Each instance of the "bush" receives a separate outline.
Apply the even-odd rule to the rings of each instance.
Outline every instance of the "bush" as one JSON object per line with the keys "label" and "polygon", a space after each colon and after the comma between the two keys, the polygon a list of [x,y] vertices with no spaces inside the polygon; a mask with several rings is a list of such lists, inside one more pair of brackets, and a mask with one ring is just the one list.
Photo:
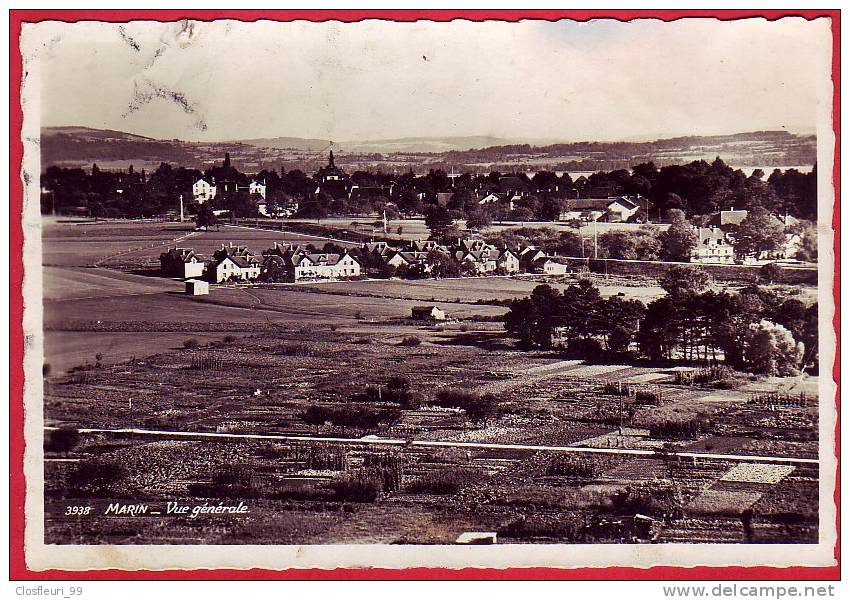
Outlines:
{"label": "bush", "polygon": [[398,453],[386,452],[388,453],[365,454],[363,465],[374,473],[381,479],[383,491],[393,492],[401,490],[404,473],[404,456]]}
{"label": "bush", "polygon": [[387,383],[383,390],[382,396],[385,401],[395,403],[404,409],[418,409],[421,405],[421,399],[411,389],[411,382],[406,376],[393,376]]}
{"label": "bush", "polygon": [[420,478],[411,483],[408,489],[411,493],[430,494],[450,494],[455,493],[467,484],[479,481],[481,478],[481,474],[478,470],[469,468],[443,468]]}
{"label": "bush", "polygon": [[437,393],[433,404],[441,407],[463,409],[475,400],[476,394],[470,391],[457,389],[440,389]]}
{"label": "bush", "polygon": [[192,338],[193,339],[188,339],[183,342],[183,347],[186,349],[194,349],[198,347],[200,342],[196,339]]}
{"label": "bush", "polygon": [[597,340],[593,338],[579,338],[568,341],[567,351],[568,355],[574,357],[588,360],[597,359],[603,354],[603,349],[601,343]]}
{"label": "bush", "polygon": [[274,351],[275,354],[286,356],[309,357],[315,355],[315,351],[309,344],[303,343],[297,343],[295,344],[283,344],[277,347]]}
{"label": "bush", "polygon": [[45,440],[45,450],[52,452],[67,453],[78,445],[80,438],[79,432],[74,428],[62,427],[54,430],[51,430]]}
{"label": "bush", "polygon": [[586,457],[568,456],[554,456],[549,461],[546,467],[546,474],[552,476],[557,476],[570,477],[580,479],[593,479],[599,476],[601,472],[599,464],[590,458]]}
{"label": "bush", "polygon": [[335,499],[339,501],[368,503],[375,502],[379,497],[383,490],[383,483],[381,477],[373,473],[356,473],[349,475],[344,475],[336,479],[331,483],[331,487],[334,492]]}
{"label": "bush", "polygon": [[247,467],[233,466],[225,466],[215,473],[211,483],[199,483],[189,484],[188,493],[193,496],[217,498],[253,498],[259,495],[253,470]]}
{"label": "bush", "polygon": [[722,380],[734,378],[734,370],[728,366],[724,365],[720,365],[707,368],[700,369],[693,371],[677,371],[675,374],[675,383],[681,385],[692,385],[707,384]]}
{"label": "bush", "polygon": [[578,541],[582,533],[583,523],[577,516],[569,515],[564,517],[552,517],[548,518],[538,517],[522,517],[512,520],[498,531],[499,536],[517,539],[535,539],[546,538],[563,539],[571,541]]}
{"label": "bush", "polygon": [[641,390],[636,392],[635,397],[635,402],[638,404],[650,405],[657,406],[661,404],[662,400],[662,393],[658,391]]}
{"label": "bush", "polygon": [[[347,471],[349,467],[349,460],[348,453],[343,448],[327,445],[320,445],[316,444],[307,446],[306,465],[308,469],[319,470]],[[303,454],[299,448],[299,459]]]}
{"label": "bush", "polygon": [[606,382],[603,387],[603,391],[606,395],[621,396],[629,396],[631,391],[630,385],[620,382]]}
{"label": "bush", "polygon": [[416,336],[405,336],[400,343],[401,346],[409,347],[413,347],[417,346],[421,344],[421,339]]}
{"label": "bush", "polygon": [[236,337],[232,335],[228,335],[224,337],[223,340],[226,343],[232,343],[236,341]]}
{"label": "bush", "polygon": [[701,417],[694,417],[684,420],[668,420],[653,424],[649,426],[650,433],[651,437],[665,439],[673,439],[680,440],[693,439],[704,433],[710,432],[713,428],[710,421]]}
{"label": "bush", "polygon": [[83,489],[89,491],[101,491],[105,488],[122,480],[126,474],[126,469],[120,462],[104,459],[87,459],[79,463],[76,468],[70,473],[68,482],[73,489],[78,490]]}
{"label": "bush", "polygon": [[759,274],[760,279],[770,284],[781,282],[784,274],[782,268],[779,264],[771,262],[760,267]]}
{"label": "bush", "polygon": [[482,396],[471,391],[456,389],[442,389],[437,394],[432,404],[443,407],[462,409],[468,418],[475,423],[486,423],[489,418],[497,412],[501,400],[498,396],[489,393]]}

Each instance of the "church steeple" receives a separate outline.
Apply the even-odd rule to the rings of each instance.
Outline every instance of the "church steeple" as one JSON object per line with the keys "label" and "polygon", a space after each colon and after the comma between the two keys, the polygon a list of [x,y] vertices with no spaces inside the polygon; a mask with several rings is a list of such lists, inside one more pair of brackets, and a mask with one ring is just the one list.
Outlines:
{"label": "church steeple", "polygon": [[333,152],[334,151],[330,150],[329,157],[329,161],[328,165],[330,168],[334,168],[335,166],[334,161],[334,157]]}

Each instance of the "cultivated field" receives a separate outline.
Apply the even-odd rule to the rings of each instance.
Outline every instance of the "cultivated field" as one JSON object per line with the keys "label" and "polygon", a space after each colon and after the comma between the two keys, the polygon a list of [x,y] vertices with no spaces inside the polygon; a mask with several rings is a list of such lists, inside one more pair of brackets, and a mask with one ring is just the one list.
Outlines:
{"label": "cultivated field", "polygon": [[[45,465],[46,541],[53,543],[299,543],[452,543],[466,531],[496,531],[500,543],[713,542],[813,542],[818,538],[817,409],[812,399],[769,394],[790,387],[788,380],[752,380],[740,375],[729,389],[676,385],[675,369],[655,365],[589,364],[550,352],[520,352],[497,321],[506,308],[485,303],[526,295],[538,282],[512,278],[478,278],[432,281],[382,281],[215,288],[208,297],[183,296],[179,282],[132,273],[155,260],[169,236],[185,233],[150,224],[123,224],[123,234],[107,235],[96,225],[55,225],[47,237],[53,257],[85,251],[45,269],[45,425],[82,430],[70,445],[48,428]],[[249,512],[238,515],[112,517],[104,514],[109,503],[143,503],[162,510],[169,501],[193,505],[246,503]],[[440,390],[459,390],[498,398],[498,408],[486,418],[473,420],[465,410],[435,405]],[[277,233],[232,228],[194,234],[189,245],[242,242],[258,252],[280,237]],[[307,422],[303,417],[309,409],[374,411],[392,416],[374,426]],[[410,322],[411,306],[434,301],[458,321],[440,324]],[[403,405],[383,394],[363,400],[367,386],[387,386],[393,377],[406,380],[412,400]],[[647,298],[661,292],[649,285],[602,290]],[[87,518],[65,515],[68,506],[93,506]],[[114,257],[117,248],[126,242],[152,245]]]}
{"label": "cultivated field", "polygon": [[[528,296],[533,289],[545,281],[561,291],[578,280],[573,277],[548,278],[541,276],[502,277],[493,277],[470,277],[433,280],[371,280],[348,282],[324,282],[313,284],[300,284],[299,286],[316,292],[349,294],[385,298],[405,298],[419,301],[442,302],[470,302],[505,301]],[[606,285],[604,277],[598,277],[595,282],[603,296],[610,296],[620,293],[648,302],[664,295],[664,291],[657,285]]]}
{"label": "cultivated field", "polygon": [[[338,329],[288,325],[240,339],[175,350],[125,364],[90,369],[51,379],[46,388],[46,424],[108,429],[134,427],[152,431],[231,435],[226,439],[87,433],[71,452],[49,454],[48,469],[47,539],[135,543],[155,542],[167,522],[168,540],[185,544],[210,538],[219,543],[450,543],[464,531],[497,531],[504,542],[603,542],[643,535],[613,524],[639,512],[656,520],[653,540],[744,542],[739,512],[752,506],[756,511],[755,540],[813,541],[817,528],[817,513],[799,499],[816,497],[817,471],[798,463],[754,484],[729,475],[739,463],[708,457],[699,460],[632,456],[621,451],[658,449],[758,456],[815,458],[817,414],[812,407],[787,407],[769,416],[748,393],[671,386],[672,371],[623,365],[595,365],[513,350],[493,327],[482,325],[468,329],[355,323]],[[400,374],[408,378],[424,405],[402,411],[401,421],[378,430],[379,438],[444,443],[446,447],[374,445],[356,428],[322,425],[314,441],[239,438],[243,435],[315,437],[316,429],[300,418],[308,406],[346,407],[349,396]],[[170,499],[188,503],[244,500],[252,507],[249,517],[208,519],[142,518],[121,520],[121,528],[104,527],[107,518],[69,519],[60,514],[65,505],[87,503],[100,508],[125,496],[157,506]],[[436,391],[449,387],[493,392],[503,399],[498,415],[483,424],[470,424],[459,411],[428,406]],[[651,374],[655,383],[641,388],[661,392],[661,405],[643,405],[611,393],[605,383],[635,381]],[[681,439],[652,433],[661,423],[698,416],[712,420],[712,431]],[[379,472],[385,486],[377,498],[349,497],[338,482]],[[66,486],[87,476],[79,470],[101,463],[121,465],[116,481],[88,481],[78,490]],[[567,456],[558,451],[523,449],[527,445],[601,448],[606,454]],[[411,348],[400,341],[410,334],[420,336],[421,344]],[[462,447],[469,444],[511,444],[509,448]],[[792,500],[784,488],[789,484],[800,494]],[[796,514],[790,522],[783,511]]]}

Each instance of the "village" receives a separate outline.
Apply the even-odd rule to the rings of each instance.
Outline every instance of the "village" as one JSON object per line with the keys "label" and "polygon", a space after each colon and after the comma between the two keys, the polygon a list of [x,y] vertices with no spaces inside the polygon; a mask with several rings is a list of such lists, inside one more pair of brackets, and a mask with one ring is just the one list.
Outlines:
{"label": "village", "polygon": [[[363,194],[380,197],[377,230],[372,230],[371,240],[357,244],[350,240],[329,241],[323,245],[278,243],[257,253],[244,246],[226,243],[207,258],[190,247],[174,247],[160,256],[162,276],[191,280],[192,294],[209,289],[194,280],[214,283],[259,281],[264,283],[397,277],[412,279],[427,277],[509,275],[520,273],[564,275],[576,268],[579,257],[588,265],[591,259],[683,262],[700,265],[804,266],[816,257],[816,236],[811,228],[789,214],[774,215],[758,204],[753,211],[731,207],[689,221],[680,209],[668,209],[666,222],[650,222],[656,205],[640,194],[613,196],[615,186],[587,190],[588,198],[560,198],[555,216],[562,240],[559,248],[542,248],[510,237],[518,228],[526,234],[531,227],[521,221],[496,229],[491,217],[501,212],[516,216],[517,208],[531,196],[532,182],[515,176],[497,176],[499,192],[488,191],[492,186],[436,193],[429,201],[425,191],[413,197],[416,202],[428,201],[424,223],[429,239],[393,239],[389,234],[387,213],[400,216],[401,207],[393,200],[395,182],[385,188],[360,186],[336,165],[332,150],[327,165],[315,174],[316,188],[310,198],[347,196],[349,201]],[[255,206],[254,225],[272,229],[288,227],[285,221],[303,213],[297,200],[285,205],[268,202],[266,179],[252,179],[242,187],[234,180],[218,181],[211,175],[211,183],[202,177],[191,184],[198,228],[217,227],[220,219],[238,222],[232,207],[209,210],[218,197],[241,190],[249,195],[241,199]],[[537,187],[536,193],[561,193],[560,183],[550,181],[544,188]],[[467,175],[444,175],[450,188]],[[578,195],[588,182],[579,180],[569,193]],[[409,209],[404,219],[421,222],[422,217]],[[460,195],[473,207],[457,211]],[[535,223],[541,232],[551,229],[544,221]],[[221,169],[232,170],[227,156]],[[179,221],[184,219],[182,195]]]}

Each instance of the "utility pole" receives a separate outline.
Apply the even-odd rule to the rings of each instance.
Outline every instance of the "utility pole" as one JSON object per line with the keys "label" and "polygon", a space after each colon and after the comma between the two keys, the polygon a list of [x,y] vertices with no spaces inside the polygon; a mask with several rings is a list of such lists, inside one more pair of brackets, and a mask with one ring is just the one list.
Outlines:
{"label": "utility pole", "polygon": [[593,221],[594,225],[593,229],[594,231],[594,259],[595,261],[598,257],[598,251],[597,244],[598,240],[597,231],[597,221],[595,220]]}

